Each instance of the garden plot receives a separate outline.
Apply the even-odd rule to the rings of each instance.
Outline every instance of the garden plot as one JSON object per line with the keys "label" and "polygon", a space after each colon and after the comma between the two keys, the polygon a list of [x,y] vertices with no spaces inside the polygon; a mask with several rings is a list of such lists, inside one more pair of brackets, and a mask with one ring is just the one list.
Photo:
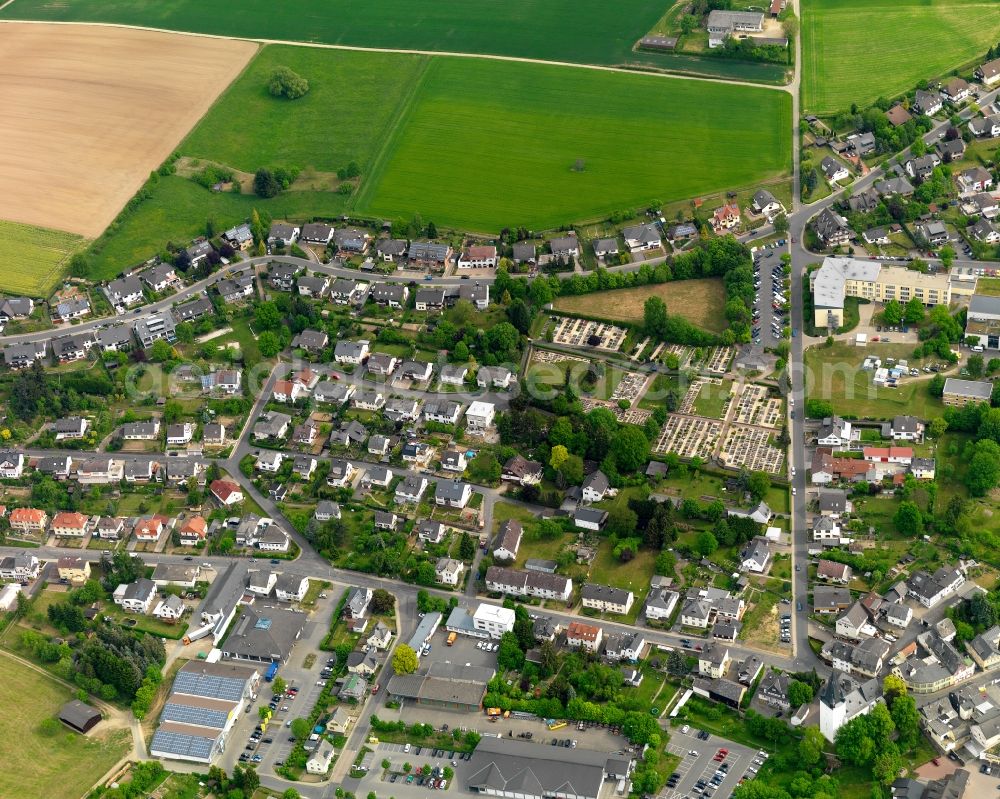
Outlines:
{"label": "garden plot", "polygon": [[731,468],[746,468],[752,471],[761,471],[773,474],[780,474],[784,458],[784,452],[771,444],[769,440],[773,432],[761,428],[732,424],[729,428],[719,457],[724,465]]}
{"label": "garden plot", "polygon": [[672,415],[667,419],[654,451],[661,454],[672,452],[681,457],[708,459],[712,457],[721,435],[723,426],[721,421],[703,418]]}
{"label": "garden plot", "polygon": [[732,421],[737,424],[775,428],[779,426],[782,416],[782,401],[777,398],[769,397],[769,391],[765,386],[749,384],[744,386],[742,391],[735,401],[735,415]]}
{"label": "garden plot", "polygon": [[587,347],[609,351],[619,351],[628,332],[624,329],[610,324],[589,320],[564,317],[558,321],[554,334],[553,341],[558,344],[576,347]]}

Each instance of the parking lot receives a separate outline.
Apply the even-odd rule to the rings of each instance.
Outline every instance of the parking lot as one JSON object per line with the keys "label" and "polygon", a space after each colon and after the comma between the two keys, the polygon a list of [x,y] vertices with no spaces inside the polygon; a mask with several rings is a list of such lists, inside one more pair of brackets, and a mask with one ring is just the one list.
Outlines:
{"label": "parking lot", "polygon": [[784,293],[782,284],[785,272],[780,260],[780,255],[785,252],[785,248],[772,247],[758,250],[754,253],[754,270],[756,297],[754,306],[755,320],[753,326],[755,344],[766,347],[774,346],[781,340],[780,328],[787,323],[787,314],[782,314],[773,307],[775,300],[775,291],[779,292],[782,302],[789,299]]}
{"label": "parking lot", "polygon": [[[727,799],[743,777],[753,778],[754,774],[747,770],[759,768],[753,761],[759,759],[757,750],[710,735],[704,741],[697,737],[699,730],[690,727],[685,734],[684,727],[673,730],[668,747],[669,751],[681,758],[675,773],[680,776],[673,787],[665,786],[659,795],[664,799],[693,799],[704,796],[713,799]],[[718,786],[714,787],[712,781],[725,764],[728,768],[718,781]],[[728,751],[725,757],[718,761],[714,759],[722,748]],[[700,781],[704,787],[697,786]]]}

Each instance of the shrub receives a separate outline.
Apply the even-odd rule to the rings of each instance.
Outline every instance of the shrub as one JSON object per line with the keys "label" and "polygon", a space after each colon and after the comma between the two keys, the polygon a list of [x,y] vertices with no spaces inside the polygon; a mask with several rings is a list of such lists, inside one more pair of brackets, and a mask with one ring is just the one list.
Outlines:
{"label": "shrub", "polygon": [[298,99],[309,92],[309,84],[307,80],[286,66],[279,66],[274,69],[268,81],[268,89],[270,94],[275,97],[283,97],[290,100]]}

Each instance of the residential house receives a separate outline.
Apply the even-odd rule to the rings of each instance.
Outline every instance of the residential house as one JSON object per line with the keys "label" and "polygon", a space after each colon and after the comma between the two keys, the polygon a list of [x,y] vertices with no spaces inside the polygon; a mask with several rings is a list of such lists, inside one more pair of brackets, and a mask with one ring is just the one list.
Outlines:
{"label": "residential house", "polygon": [[393,239],[379,239],[376,245],[376,251],[377,255],[383,262],[392,263],[403,259],[408,250],[409,246],[407,240]]}
{"label": "residential house", "polygon": [[120,517],[110,517],[106,516],[100,518],[95,529],[94,534],[98,538],[106,540],[119,540],[124,530],[124,519]]}
{"label": "residential house", "polygon": [[40,563],[37,557],[29,553],[19,553],[15,555],[0,557],[0,580],[24,583],[38,578],[40,568]]}
{"label": "residential house", "polygon": [[[141,278],[153,292],[159,293],[165,290],[172,285],[180,282],[174,268],[171,264],[161,263],[143,271],[140,275]],[[192,257],[191,261],[192,265],[197,265]],[[211,245],[207,245],[209,250],[212,251]],[[189,247],[189,255],[192,248]],[[207,257],[207,253],[202,258]]]}
{"label": "residential house", "polygon": [[431,400],[425,403],[423,411],[423,416],[425,420],[448,425],[456,425],[462,413],[462,407],[460,403],[446,400],[440,401]]}
{"label": "residential house", "polygon": [[336,304],[353,304],[358,302],[364,294],[366,284],[360,283],[356,281],[341,278],[333,281],[330,287],[329,296]]}
{"label": "residential house", "polygon": [[51,529],[52,534],[58,537],[76,537],[81,538],[86,535],[88,524],[88,517],[76,512],[60,512],[55,514],[52,520]]}
{"label": "residential house", "polygon": [[850,582],[852,574],[851,568],[849,565],[828,560],[822,559],[818,562],[817,573],[817,578],[826,581],[840,583],[845,585]]}
{"label": "residential house", "polygon": [[397,485],[395,492],[395,501],[398,503],[418,503],[422,496],[428,485],[428,481],[425,477],[418,475],[408,475],[404,480]]}
{"label": "residential house", "polygon": [[392,283],[376,283],[369,289],[369,297],[377,304],[394,308],[400,308],[404,306],[409,295],[409,291],[407,287],[403,285]]}
{"label": "residential house", "polygon": [[935,153],[931,152],[919,157],[908,160],[904,165],[904,169],[909,177],[923,181],[930,177],[936,167],[940,166],[941,162],[939,156]]}
{"label": "residential house", "polygon": [[431,379],[433,371],[432,364],[428,362],[412,361],[404,361],[399,368],[399,378],[416,382],[425,382]]}
{"label": "residential house", "polygon": [[820,167],[827,182],[833,185],[840,181],[848,178],[850,174],[846,166],[836,159],[831,156],[825,156],[821,162]]}
{"label": "residential house", "polygon": [[566,627],[566,642],[568,647],[595,652],[599,649],[603,635],[603,630],[597,626],[577,621],[572,621]]}
{"label": "residential house", "polygon": [[91,569],[90,562],[78,556],[68,556],[59,558],[56,564],[58,576],[61,582],[68,583],[75,585],[81,585],[89,579],[91,574]]}
{"label": "residential house", "polygon": [[218,479],[212,481],[209,488],[211,493],[222,505],[227,507],[233,505],[238,504],[243,501],[244,497],[240,484],[228,480]]}
{"label": "residential house", "polygon": [[291,224],[280,222],[272,222],[267,239],[268,244],[272,246],[289,247],[297,241],[301,232],[300,228]]}
{"label": "residential house", "polygon": [[346,487],[350,485],[356,473],[356,469],[349,461],[339,458],[335,458],[330,460],[330,468],[327,479],[327,482],[331,487],[340,488]]}
{"label": "residential house", "polygon": [[661,248],[662,244],[659,229],[653,222],[623,228],[622,233],[625,243],[630,252],[638,252]]}
{"label": "residential house", "polygon": [[3,349],[4,361],[7,366],[13,369],[21,369],[30,366],[36,361],[44,358],[47,350],[47,343],[43,341],[37,341],[18,344],[9,344]]}
{"label": "residential house", "polygon": [[253,437],[257,439],[270,438],[284,438],[288,433],[288,425],[292,421],[292,417],[285,413],[280,413],[276,411],[264,411],[253,427]]}
{"label": "residential house", "polygon": [[370,349],[370,342],[366,340],[351,341],[338,341],[335,347],[334,354],[334,358],[337,363],[344,363],[348,364],[359,365],[368,357]]}
{"label": "residential house", "polygon": [[594,240],[593,245],[594,252],[596,257],[602,260],[619,256],[619,251],[618,240],[615,238],[602,238]]}
{"label": "residential house", "polygon": [[374,517],[374,529],[395,530],[402,519],[395,514],[383,511],[376,511]]}
{"label": "residential house", "polygon": [[494,540],[493,554],[494,560],[515,561],[523,536],[523,526],[517,519],[508,519],[501,524]]}
{"label": "residential house", "polygon": [[87,332],[54,337],[51,341],[53,356],[61,363],[68,363],[84,359],[97,341],[92,332]]}
{"label": "residential house", "polygon": [[149,441],[158,439],[160,428],[160,420],[155,418],[149,421],[126,423],[120,429],[122,439],[127,441],[134,440],[144,440]]}
{"label": "residential house", "polygon": [[540,483],[542,476],[542,463],[528,460],[519,455],[514,455],[503,465],[501,479],[510,482],[515,482],[521,485],[534,485]]}
{"label": "residential house", "polygon": [[498,259],[496,246],[491,245],[472,245],[464,248],[458,259],[457,265],[458,269],[471,269],[496,268]]}
{"label": "residential house", "polygon": [[920,570],[913,572],[906,583],[910,595],[916,599],[925,607],[930,608],[939,604],[942,600],[955,593],[965,583],[965,576],[959,569],[951,566],[942,566],[932,574]]}
{"label": "residential house", "polygon": [[52,427],[57,441],[64,440],[73,440],[83,438],[90,425],[89,419],[83,418],[76,416],[69,416],[57,420]]}
{"label": "residential house", "polygon": [[123,608],[126,612],[140,614],[148,614],[153,601],[156,595],[156,587],[152,580],[145,578],[141,578],[130,584],[121,583],[114,592],[113,597],[114,602]]}
{"label": "residential house", "polygon": [[469,372],[467,365],[453,364],[446,364],[441,367],[439,378],[442,384],[462,387]]}
{"label": "residential house", "polygon": [[607,511],[589,507],[577,507],[572,514],[574,524],[577,528],[595,531],[599,531],[604,525],[609,515]]}
{"label": "residential house", "polygon": [[596,470],[584,478],[581,489],[581,497],[583,501],[592,503],[602,501],[608,492],[610,487],[608,479],[601,470]]}
{"label": "residential house", "polygon": [[141,346],[148,349],[157,341],[162,340],[172,344],[176,339],[176,323],[170,311],[164,310],[145,318],[140,318],[133,327],[133,333]]}
{"label": "residential house", "polygon": [[428,520],[422,520],[415,526],[414,530],[417,534],[418,540],[425,542],[425,544],[438,544],[442,542],[446,533],[446,527],[440,522]]}
{"label": "residential house", "polygon": [[330,281],[328,277],[321,275],[310,275],[306,274],[298,278],[297,283],[297,287],[299,295],[312,298],[319,298],[323,297],[329,286]]}
{"label": "residential house", "polygon": [[943,109],[943,103],[940,95],[932,92],[921,90],[917,90],[911,107],[925,115],[933,115]]}
{"label": "residential house", "polygon": [[183,423],[171,424],[167,426],[166,440],[167,446],[182,446],[191,442],[193,438],[195,430],[195,425],[189,421]]}
{"label": "residential house", "polygon": [[593,583],[584,583],[581,592],[581,599],[583,607],[599,611],[623,615],[628,613],[634,601],[634,594],[624,589]]}
{"label": "residential house", "polygon": [[445,305],[445,291],[441,288],[427,287],[418,289],[415,296],[415,310],[420,311],[438,311],[443,309]]}
{"label": "residential house", "polygon": [[179,529],[180,544],[184,546],[196,546],[206,541],[208,533],[208,523],[201,515],[195,515],[187,518]]}
{"label": "residential house", "polygon": [[143,293],[140,279],[133,275],[110,281],[103,289],[105,294],[112,306],[123,308],[132,306],[142,301]]}
{"label": "residential house", "polygon": [[268,273],[268,278],[270,283],[273,288],[284,291],[291,291],[295,284],[295,278],[302,271],[302,267],[295,264],[283,263],[274,263],[269,266]]}
{"label": "residential house", "polygon": [[305,597],[309,589],[309,578],[304,576],[288,574],[282,574],[278,578],[275,584],[275,595],[280,601],[295,602],[301,602]]}
{"label": "residential house", "polygon": [[993,178],[991,173],[982,166],[977,165],[959,173],[957,177],[957,182],[962,194],[970,194],[989,191],[993,185]]}
{"label": "residential house", "polygon": [[964,79],[957,77],[953,77],[941,85],[940,89],[940,93],[944,100],[953,105],[959,105],[970,97],[970,86]]}
{"label": "residential house", "polygon": [[763,574],[769,566],[771,553],[768,540],[761,536],[756,536],[744,546],[740,553],[740,571]]}
{"label": "residential house", "polygon": [[339,229],[334,233],[334,242],[338,251],[343,253],[358,254],[364,254],[367,250],[372,237],[368,232],[361,229],[348,227]]}
{"label": "residential house", "polygon": [[485,579],[487,591],[518,596],[531,596],[542,599],[557,599],[565,602],[571,598],[573,589],[572,579],[563,576],[533,571],[525,571],[496,566],[491,566],[487,571]]}
{"label": "residential house", "polygon": [[724,205],[714,210],[711,222],[713,229],[716,233],[722,233],[738,227],[742,222],[739,207],[734,203]]}
{"label": "residential house", "polygon": [[481,388],[486,388],[490,387],[508,389],[512,381],[516,381],[516,377],[511,370],[504,367],[497,367],[481,366],[477,372],[476,377],[477,385]]}
{"label": "residential house", "polygon": [[305,243],[325,246],[329,244],[334,234],[334,228],[326,223],[316,222],[304,224],[301,229],[300,240]]}
{"label": "residential house", "polygon": [[410,243],[408,251],[408,260],[411,266],[442,270],[446,268],[452,259],[453,252],[450,245],[433,242],[421,242],[415,241]]}
{"label": "residential house", "polygon": [[249,224],[240,224],[225,231],[222,235],[222,239],[237,251],[244,251],[249,249],[253,243],[253,235]]}
{"label": "residential house", "polygon": [[448,450],[441,455],[441,465],[442,469],[459,473],[463,473],[467,465],[467,461],[465,452],[458,450]]}
{"label": "residential house", "polygon": [[784,207],[775,197],[771,192],[765,189],[759,189],[754,195],[752,200],[751,207],[755,214],[766,217],[768,221],[785,211]]}
{"label": "residential house", "polygon": [[813,604],[814,612],[818,614],[838,614],[848,609],[853,603],[853,599],[849,590],[845,588],[821,585],[816,585],[813,592]]}
{"label": "residential house", "polygon": [[0,450],[0,479],[18,479],[22,476],[25,462],[25,458],[22,453],[12,450]]}
{"label": "residential house", "polygon": [[471,485],[457,480],[442,480],[437,482],[435,489],[435,501],[437,505],[460,509],[466,507],[473,493]]}
{"label": "residential house", "polygon": [[454,586],[458,586],[465,568],[463,562],[452,558],[442,557],[437,560],[435,571],[435,577],[436,581],[445,585]]}
{"label": "residential house", "polygon": [[848,243],[852,237],[852,232],[845,218],[829,208],[825,208],[816,218],[813,223],[815,231],[825,247],[837,247]]}
{"label": "residential house", "polygon": [[725,676],[731,661],[729,650],[725,645],[709,641],[698,655],[698,674],[716,679],[720,679]]}
{"label": "residential house", "polygon": [[169,594],[163,599],[158,601],[153,610],[152,615],[160,620],[170,624],[176,623],[183,615],[186,609],[182,600],[177,595]]}
{"label": "residential house", "polygon": [[770,669],[762,678],[755,696],[760,703],[787,713],[791,708],[788,696],[788,689],[792,678],[788,673]]}
{"label": "residential house", "polygon": [[341,519],[341,510],[338,503],[328,500],[320,500],[314,512],[314,517],[317,521],[324,522],[334,519]]}

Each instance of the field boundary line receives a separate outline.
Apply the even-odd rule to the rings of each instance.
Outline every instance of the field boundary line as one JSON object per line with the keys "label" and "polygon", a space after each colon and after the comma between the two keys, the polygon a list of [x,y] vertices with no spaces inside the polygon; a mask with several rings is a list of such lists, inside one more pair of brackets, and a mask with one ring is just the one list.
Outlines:
{"label": "field boundary line", "polygon": [[395,114],[391,115],[382,133],[382,144],[371,158],[368,167],[367,177],[363,177],[360,191],[349,200],[347,208],[351,210],[362,210],[368,204],[388,161],[388,154],[393,151],[400,132],[410,115],[428,74],[434,62],[433,57],[424,57],[420,66],[419,72],[415,75],[407,92],[401,97]]}
{"label": "field boundary line", "polygon": [[727,85],[737,85],[790,94],[792,90],[790,85],[776,85],[684,74],[644,71],[607,65],[588,64],[496,54],[470,53],[457,51],[442,51],[402,48],[393,48],[332,44],[252,37],[229,36],[121,23],[0,19],[1,24],[55,25],[115,28],[215,39],[254,42],[260,44],[274,44],[294,47],[407,55],[417,55],[501,61],[619,73],[640,77],[677,80],[689,80]]}

